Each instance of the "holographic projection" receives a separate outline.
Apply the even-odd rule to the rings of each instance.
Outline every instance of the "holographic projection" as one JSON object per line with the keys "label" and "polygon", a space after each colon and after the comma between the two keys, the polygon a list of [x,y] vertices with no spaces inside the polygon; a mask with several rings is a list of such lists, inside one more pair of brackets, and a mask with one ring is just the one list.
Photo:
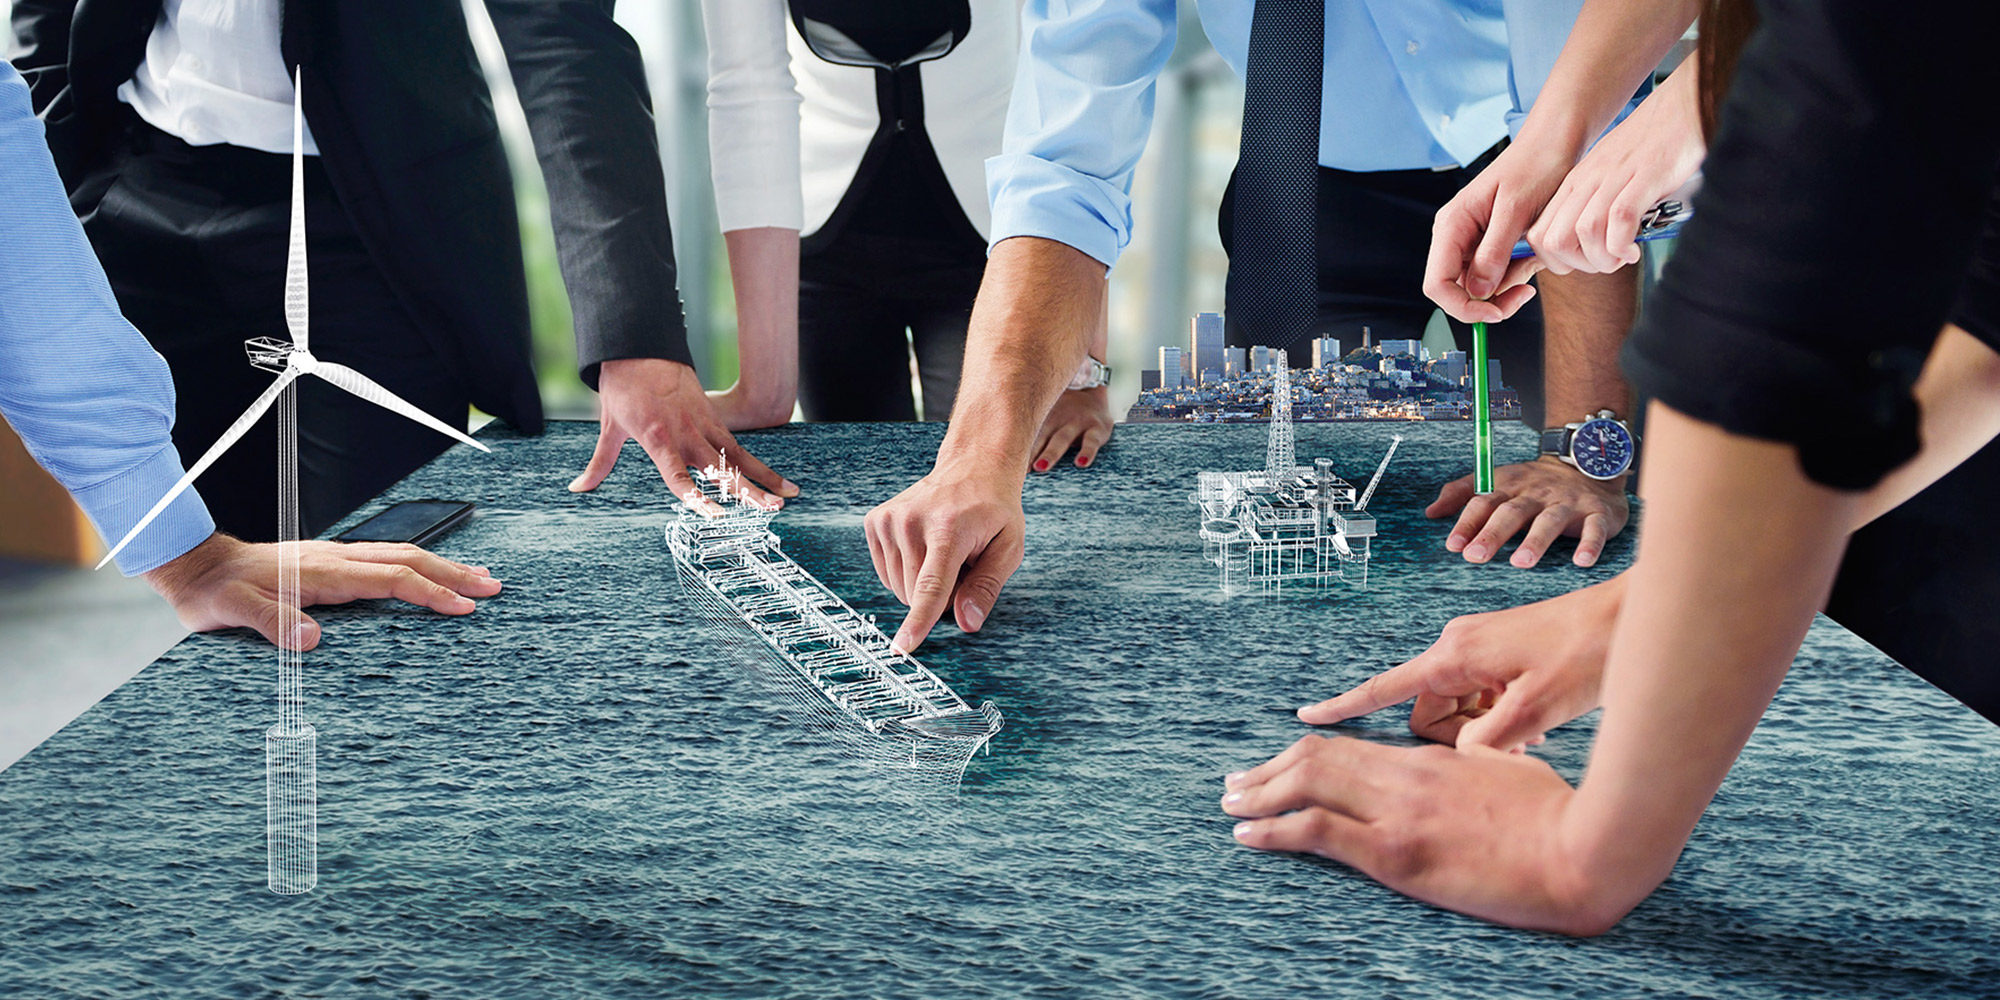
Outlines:
{"label": "holographic projection", "polygon": [[1003,724],[1000,710],[988,701],[975,710],[922,663],[893,649],[873,617],[856,611],[781,550],[779,537],[768,528],[779,506],[751,495],[726,460],[696,474],[697,487],[665,534],[684,592],[697,601],[709,623],[712,648],[772,681],[806,712],[811,724],[835,736],[870,764],[914,774],[955,790],[972,756],[988,744]]}
{"label": "holographic projection", "polygon": [[1320,587],[1354,573],[1359,586],[1365,586],[1376,519],[1365,510],[1403,438],[1396,435],[1368,485],[1357,498],[1354,486],[1332,473],[1332,461],[1320,457],[1311,468],[1296,464],[1292,419],[1293,396],[1287,352],[1278,350],[1275,357],[1265,469],[1260,470],[1199,473],[1197,491],[1189,498],[1200,510],[1204,558],[1219,567],[1224,593],[1277,592],[1287,585]]}
{"label": "holographic projection", "polygon": [[[309,296],[304,207],[302,106],[295,95],[293,171],[285,301],[286,324],[291,339],[256,338],[245,342],[250,364],[279,376],[99,563],[103,568],[275,405],[277,423],[278,601],[285,616],[279,634],[292,635],[304,618],[299,608],[299,499],[296,380],[309,375],[485,452],[490,449],[404,400],[351,367],[318,360],[309,352]],[[266,732],[267,798],[267,884],[273,893],[296,894],[310,891],[317,883],[316,732],[304,715],[301,652],[278,647],[277,722]],[[295,92],[301,81],[295,72]]]}

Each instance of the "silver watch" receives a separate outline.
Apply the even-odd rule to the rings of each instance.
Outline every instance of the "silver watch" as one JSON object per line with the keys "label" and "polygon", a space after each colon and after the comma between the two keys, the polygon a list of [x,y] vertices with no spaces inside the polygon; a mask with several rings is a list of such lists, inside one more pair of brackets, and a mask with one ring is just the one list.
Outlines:
{"label": "silver watch", "polygon": [[1087,356],[1067,386],[1068,390],[1083,390],[1101,387],[1108,384],[1112,369],[1107,365],[1093,357]]}

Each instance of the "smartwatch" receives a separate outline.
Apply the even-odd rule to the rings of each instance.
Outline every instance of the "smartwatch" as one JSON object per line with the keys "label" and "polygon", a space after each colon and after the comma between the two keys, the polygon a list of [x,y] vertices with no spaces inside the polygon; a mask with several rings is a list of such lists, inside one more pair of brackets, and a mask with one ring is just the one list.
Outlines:
{"label": "smartwatch", "polygon": [[1540,454],[1552,455],[1575,467],[1585,476],[1601,481],[1614,479],[1630,471],[1636,457],[1637,439],[1627,423],[1617,418],[1611,409],[1603,409],[1582,421],[1544,430],[1541,437]]}
{"label": "smartwatch", "polygon": [[1110,367],[1093,357],[1087,356],[1067,386],[1067,390],[1083,390],[1097,388],[1107,385],[1112,371]]}

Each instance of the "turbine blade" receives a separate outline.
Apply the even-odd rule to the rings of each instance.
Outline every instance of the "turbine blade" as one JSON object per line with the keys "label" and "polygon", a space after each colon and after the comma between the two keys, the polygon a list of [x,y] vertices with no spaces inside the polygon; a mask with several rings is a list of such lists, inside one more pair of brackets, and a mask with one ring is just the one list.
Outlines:
{"label": "turbine blade", "polygon": [[104,557],[95,568],[100,569],[109,563],[231,446],[236,443],[297,377],[296,371],[286,371],[254,401],[183,476],[128,532]]}
{"label": "turbine blade", "polygon": [[351,367],[319,360],[312,374],[352,394],[485,452],[490,452],[490,448],[395,395],[385,388]]}
{"label": "turbine blade", "polygon": [[289,244],[286,274],[285,308],[286,324],[295,348],[302,350],[308,349],[309,325],[307,258],[303,188],[303,152],[304,131],[301,94],[302,74],[295,67],[294,84],[292,179]]}

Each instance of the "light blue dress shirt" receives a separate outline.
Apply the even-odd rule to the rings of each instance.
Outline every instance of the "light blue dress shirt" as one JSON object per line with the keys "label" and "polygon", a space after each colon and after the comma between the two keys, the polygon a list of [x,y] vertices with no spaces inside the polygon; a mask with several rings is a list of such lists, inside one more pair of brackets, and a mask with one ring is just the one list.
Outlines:
{"label": "light blue dress shirt", "polygon": [[[1021,54],[1002,152],[986,162],[995,241],[1026,234],[1059,240],[1110,266],[1131,239],[1131,179],[1151,126],[1155,82],[1175,44],[1178,0],[1027,0],[1023,10]],[[1582,0],[1325,0],[1325,59],[1321,101],[1320,164],[1353,172],[1454,167],[1470,163],[1507,135],[1516,93],[1538,91],[1542,80],[1516,81],[1516,67],[1530,67],[1545,78]],[[1245,68],[1254,0],[1201,0],[1201,25],[1224,60],[1241,76]],[[1551,29],[1532,33],[1509,52],[1509,24],[1525,21]]]}
{"label": "light blue dress shirt", "polygon": [[[185,472],[170,437],[175,409],[174,389],[166,363],[122,316],[107,280],[67,200],[22,77],[0,59],[0,325],[0,412],[23,440],[32,456],[62,483],[108,540],[120,539]],[[118,566],[127,576],[146,572],[183,554],[213,534],[215,525],[196,492],[190,488],[119,555]]]}

